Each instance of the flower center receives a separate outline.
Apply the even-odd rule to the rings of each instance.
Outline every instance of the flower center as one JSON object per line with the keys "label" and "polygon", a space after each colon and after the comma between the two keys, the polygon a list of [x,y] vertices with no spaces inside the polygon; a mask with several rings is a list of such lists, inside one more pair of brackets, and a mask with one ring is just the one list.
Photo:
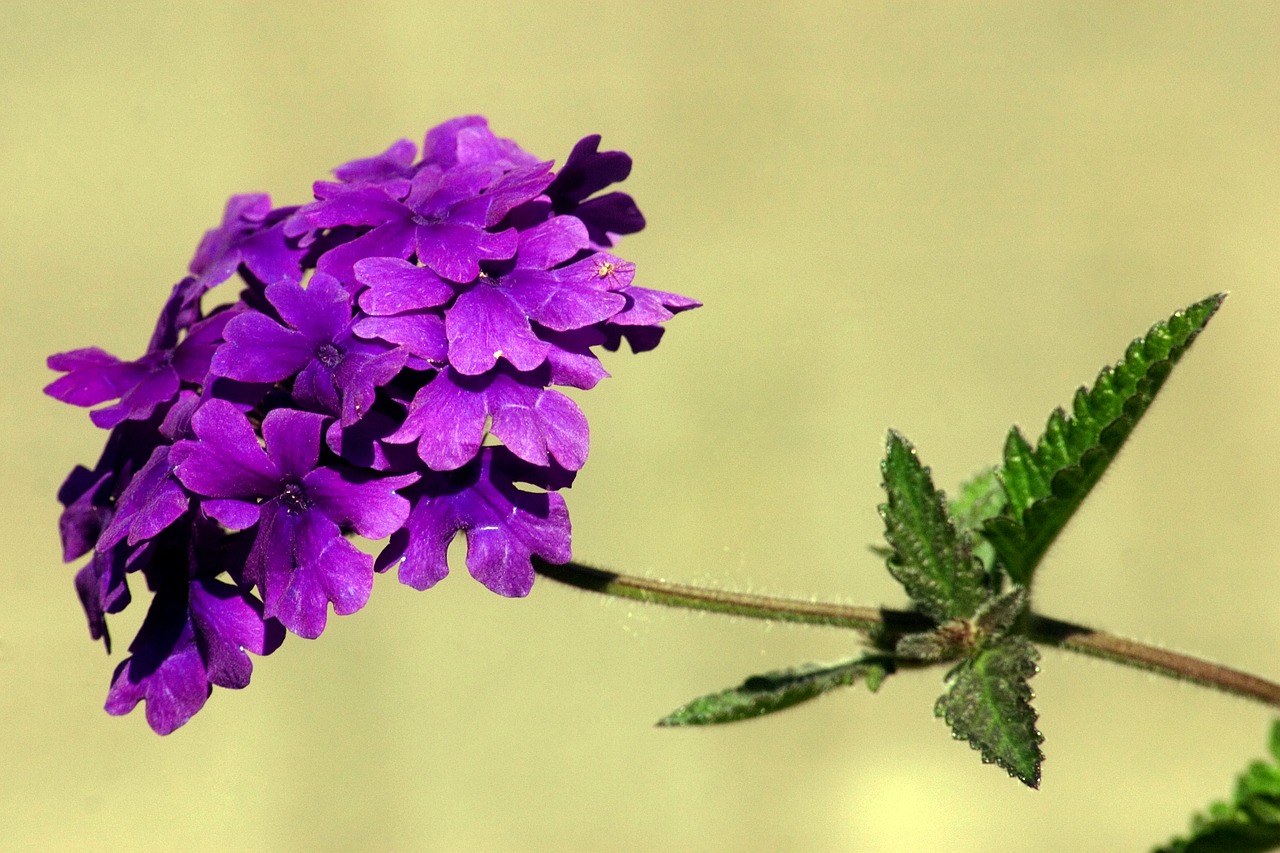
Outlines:
{"label": "flower center", "polygon": [[413,223],[420,226],[435,226],[440,224],[444,221],[444,217],[440,214],[429,214],[425,215],[419,214],[412,218]]}
{"label": "flower center", "polygon": [[325,367],[332,368],[336,367],[341,360],[342,354],[340,350],[331,343],[326,343],[318,347],[315,354],[317,360],[321,362]]}
{"label": "flower center", "polygon": [[307,500],[305,492],[300,484],[290,483],[285,488],[281,496],[281,499],[287,511],[293,513],[300,513],[309,508],[309,503]]}

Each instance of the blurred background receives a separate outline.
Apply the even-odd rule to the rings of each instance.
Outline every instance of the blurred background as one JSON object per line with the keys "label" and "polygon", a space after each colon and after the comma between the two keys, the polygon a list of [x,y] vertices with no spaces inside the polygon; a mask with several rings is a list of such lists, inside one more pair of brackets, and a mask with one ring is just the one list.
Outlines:
{"label": "blurred background", "polygon": [[878,463],[888,426],[909,436],[944,487],[995,461],[1010,422],[1038,435],[1046,415],[1153,322],[1217,290],[1233,293],[1039,574],[1037,609],[1279,678],[1280,466],[1280,340],[1280,6],[1255,3],[923,3],[315,2],[301,3],[5,2],[0,11],[0,265],[4,483],[0,504],[0,849],[1014,851],[1142,850],[1184,829],[1190,811],[1228,793],[1235,773],[1266,748],[1267,708],[1066,654],[1046,651],[1035,686],[1047,754],[1042,791],[1030,792],[953,740],[931,711],[942,672],[898,678],[872,697],[859,687],[775,717],[713,730],[659,731],[651,724],[680,703],[766,669],[850,654],[855,635],[646,608],[539,582],[527,601],[491,596],[461,570],[426,594],[381,577],[368,608],[258,662],[250,689],[216,692],[202,714],[169,738],[100,710],[110,677],[144,613],[138,603],[112,622],[117,654],[91,643],[57,542],[55,490],[73,464],[94,462],[104,438],[84,413],[41,396],[47,353],[95,344],[128,359],[141,354],[161,302],[232,192],[269,191],[277,204],[300,203],[328,169],[457,115],[478,112],[531,152],[561,161],[579,137],[595,132],[636,159],[628,183],[650,226],[620,244],[644,285],[697,296],[707,307],[675,319],[657,352],[607,357],[613,378],[579,399],[593,424],[592,458],[568,496],[577,559],[624,571],[739,590],[900,607],[904,596],[865,547],[880,537]]}

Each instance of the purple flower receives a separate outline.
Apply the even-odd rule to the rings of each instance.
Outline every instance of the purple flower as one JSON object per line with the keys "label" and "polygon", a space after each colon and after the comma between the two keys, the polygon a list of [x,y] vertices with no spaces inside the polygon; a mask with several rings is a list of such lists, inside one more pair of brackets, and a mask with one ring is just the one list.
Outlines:
{"label": "purple flower", "polygon": [[292,394],[297,403],[340,417],[344,426],[355,422],[371,408],[377,386],[390,382],[404,365],[407,353],[360,339],[354,335],[351,296],[337,280],[317,272],[305,290],[296,282],[282,282],[267,287],[266,296],[286,326],[259,312],[244,313],[227,324],[224,334],[227,341],[212,358],[212,373],[240,381],[270,383],[294,378]]}
{"label": "purple flower", "polygon": [[262,194],[234,195],[227,203],[221,225],[205,233],[188,268],[197,279],[183,307],[189,307],[206,291],[229,279],[242,264],[258,281],[268,284],[280,281],[295,281],[301,278],[300,260],[306,249],[290,245],[284,233],[284,222],[296,208],[272,209],[269,196]]}
{"label": "purple flower", "polygon": [[317,201],[298,212],[312,227],[373,226],[372,230],[323,254],[316,268],[350,285],[354,263],[367,257],[407,258],[414,254],[420,263],[444,278],[463,283],[479,275],[479,261],[511,258],[515,251],[518,237],[513,229],[490,232],[515,206],[539,194],[550,181],[549,164],[539,164],[505,175],[496,167],[479,166],[447,170],[428,164],[409,179],[376,184],[317,184]]}
{"label": "purple flower", "polygon": [[524,151],[512,140],[498,137],[489,129],[487,120],[484,116],[472,115],[452,119],[428,131],[424,144],[424,159],[430,164],[447,169],[457,166],[497,166],[504,169],[512,169],[537,165],[540,161],[532,155]]}
{"label": "purple flower", "polygon": [[378,183],[401,179],[411,178],[414,171],[413,165],[417,150],[413,141],[402,139],[392,144],[386,151],[373,157],[351,161],[334,170],[335,176],[341,181],[347,183]]}
{"label": "purple flower", "polygon": [[332,467],[318,467],[323,416],[289,409],[273,409],[262,422],[265,453],[245,415],[229,403],[214,399],[201,406],[191,421],[197,440],[184,440],[175,445],[176,475],[187,488],[205,497],[203,512],[232,530],[242,530],[257,525],[257,534],[245,568],[245,577],[260,587],[268,616],[276,617],[293,633],[312,639],[324,631],[329,603],[340,616],[353,613],[365,605],[372,586],[372,559],[358,550],[343,535],[344,528],[375,540],[388,536],[402,524],[409,511],[408,502],[395,491],[417,479],[417,474],[375,478]]}
{"label": "purple flower", "polygon": [[612,247],[617,236],[638,232],[644,228],[645,220],[632,198],[628,194],[616,191],[591,198],[599,190],[623,180],[631,173],[632,161],[628,155],[619,151],[598,152],[601,136],[592,135],[583,138],[576,144],[562,168],[546,191],[554,214],[572,214],[581,220],[590,231],[592,244],[601,247]]}
{"label": "purple flower", "polygon": [[203,707],[214,685],[237,690],[248,685],[253,667],[247,651],[262,656],[277,649],[285,636],[279,624],[264,618],[262,604],[238,587],[208,577],[188,581],[176,578],[158,589],[138,635],[130,646],[131,655],[116,668],[104,710],[113,715],[129,714],[139,701],[145,700],[147,721],[155,732],[165,736],[181,726]]}
{"label": "purple flower", "polygon": [[[66,371],[65,375],[46,386],[45,393],[64,402],[87,407],[111,400],[119,400],[116,404],[92,411],[90,417],[95,425],[109,430],[126,420],[144,420],[152,416],[157,407],[174,399],[183,383],[198,384],[204,381],[215,350],[221,342],[223,330],[235,311],[222,311],[194,325],[182,341],[163,349],[153,349],[136,361],[124,362],[98,348],[84,348],[48,357],[48,365],[52,370]],[[180,298],[176,290],[172,302]]]}
{"label": "purple flower", "polygon": [[457,532],[464,531],[467,542],[466,564],[472,576],[497,594],[521,598],[529,593],[535,576],[530,557],[534,554],[552,563],[565,563],[571,558],[569,517],[561,496],[547,492],[527,492],[515,487],[518,481],[552,489],[567,486],[573,475],[553,468],[538,468],[519,460],[504,448],[488,447],[464,468],[445,474],[427,474],[410,493],[415,505],[403,529],[395,533],[376,563],[380,572],[398,564],[400,582],[422,591],[430,587],[448,575],[447,548]]}
{"label": "purple flower", "polygon": [[470,378],[448,367],[422,388],[413,400],[400,430],[384,439],[390,444],[418,441],[418,455],[432,470],[447,471],[463,466],[478,454],[486,428],[518,457],[536,465],[547,466],[552,458],[565,469],[576,472],[585,463],[589,442],[587,421],[575,403],[564,395],[545,388],[528,376],[498,372]]}
{"label": "purple flower", "polygon": [[[48,365],[64,373],[45,389],[58,400],[94,408],[92,422],[111,431],[95,467],[76,467],[59,490],[64,559],[88,557],[74,581],[93,638],[111,642],[106,618],[131,604],[129,575],[144,577],[151,604],[126,660],[117,667],[106,702],[110,714],[126,714],[145,701],[148,723],[163,735],[182,725],[203,707],[214,687],[243,688],[252,674],[251,654],[269,654],[287,631],[312,639],[324,632],[330,611],[350,615],[369,600],[374,573],[398,565],[401,582],[425,590],[446,575],[449,542],[462,532],[471,574],[501,596],[525,596],[533,585],[535,558],[556,563],[571,559],[569,517],[561,495],[587,460],[590,428],[577,404],[551,386],[591,389],[607,375],[597,353],[627,340],[636,352],[656,346],[666,319],[699,303],[679,295],[635,286],[635,265],[611,253],[616,237],[643,228],[644,220],[628,194],[606,190],[631,171],[626,153],[599,150],[599,136],[582,138],[560,170],[493,133],[482,116],[463,116],[428,130],[421,152],[408,140],[334,169],[335,181],[315,182],[313,203],[273,209],[266,194],[234,195],[163,306],[144,355],[129,362],[92,347],[54,355]],[[204,294],[227,280],[242,284],[235,304],[204,309]],[[350,540],[391,538],[376,561]]]}

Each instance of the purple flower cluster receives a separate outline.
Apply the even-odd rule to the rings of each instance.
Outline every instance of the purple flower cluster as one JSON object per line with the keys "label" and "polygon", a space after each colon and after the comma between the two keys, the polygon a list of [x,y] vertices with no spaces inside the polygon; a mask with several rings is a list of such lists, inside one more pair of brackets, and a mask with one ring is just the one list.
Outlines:
{"label": "purple flower cluster", "polygon": [[[618,236],[641,230],[645,221],[628,194],[602,191],[629,175],[631,159],[623,152],[598,151],[599,136],[581,139],[558,172],[472,116],[455,119],[428,131],[420,160],[415,144],[403,139],[378,156],[345,164],[314,187],[315,202],[275,209],[264,194],[231,198],[221,224],[202,239],[187,276],[172,289],[144,356],[125,362],[95,347],[53,355],[48,366],[64,374],[44,390],[61,401],[92,408],[92,422],[111,432],[96,467],[74,469],[59,492],[64,559],[90,558],[74,580],[93,637],[111,645],[105,618],[130,603],[129,573],[140,573],[154,597],[128,657],[115,670],[105,709],[125,715],[144,699],[150,727],[163,735],[181,726],[204,705],[214,685],[238,689],[249,682],[252,666],[248,653],[269,655],[289,632],[312,639],[324,631],[330,605],[339,616],[358,611],[370,596],[374,573],[397,567],[401,582],[425,590],[447,575],[447,546],[462,531],[471,575],[502,596],[525,596],[533,585],[533,556],[556,564],[570,559],[570,523],[559,489],[569,486],[588,456],[588,423],[576,403],[550,386],[590,389],[607,375],[592,348],[617,349],[624,338],[636,353],[657,346],[663,322],[697,301],[633,285],[634,266],[610,253]],[[206,293],[238,274],[242,289],[235,304],[207,305]],[[350,543],[354,534],[388,542],[376,559]]]}

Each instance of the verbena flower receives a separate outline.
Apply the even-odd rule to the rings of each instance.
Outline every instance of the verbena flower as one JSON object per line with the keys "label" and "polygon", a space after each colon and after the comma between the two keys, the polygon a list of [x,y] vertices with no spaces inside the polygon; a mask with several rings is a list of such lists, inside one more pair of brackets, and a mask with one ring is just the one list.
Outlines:
{"label": "verbena flower", "polygon": [[[93,638],[110,643],[106,617],[131,603],[129,576],[142,577],[153,596],[143,625],[111,681],[106,710],[123,715],[144,701],[150,727],[163,735],[181,726],[204,705],[214,685],[236,689],[249,684],[253,655],[269,655],[288,632],[311,639],[323,633],[330,613],[351,614],[367,603],[375,573],[397,568],[401,582],[425,590],[448,574],[447,547],[459,532],[466,537],[469,573],[499,595],[524,596],[534,582],[533,557],[556,563],[571,559],[569,515],[561,495],[588,456],[588,425],[579,406],[551,386],[590,389],[608,375],[595,352],[628,341],[636,352],[656,346],[664,320],[699,304],[679,295],[638,287],[633,265],[610,252],[618,237],[644,227],[631,196],[604,190],[630,173],[629,156],[599,149],[598,135],[581,140],[560,170],[492,133],[481,116],[465,116],[428,131],[421,154],[408,139],[335,169],[336,181],[317,181],[311,203],[275,209],[264,194],[232,196],[220,224],[203,235],[186,277],[173,287],[143,356],[129,362],[92,347],[51,356],[48,365],[64,374],[44,390],[62,401],[91,408],[93,423],[111,432],[95,468],[76,467],[59,492],[64,559],[89,558],[74,580]],[[232,304],[208,304],[210,290],[237,275],[243,288]],[[351,544],[356,535],[387,542],[375,558]]]}

